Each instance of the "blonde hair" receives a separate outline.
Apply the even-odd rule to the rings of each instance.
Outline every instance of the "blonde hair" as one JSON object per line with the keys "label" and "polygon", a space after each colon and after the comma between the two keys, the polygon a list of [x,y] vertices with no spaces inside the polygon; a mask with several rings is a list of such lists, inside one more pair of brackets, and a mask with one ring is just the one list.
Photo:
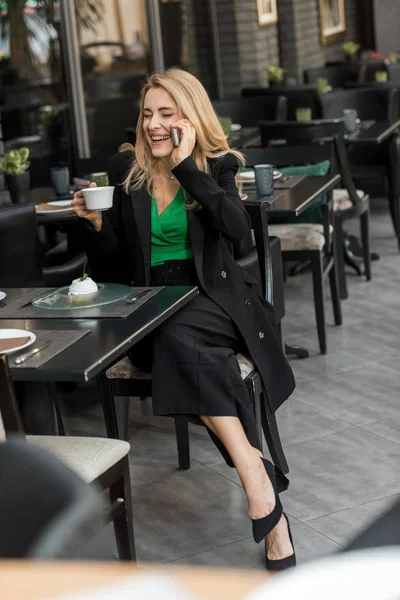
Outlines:
{"label": "blonde hair", "polygon": [[[136,190],[146,186],[150,195],[157,164],[157,160],[153,156],[143,130],[143,112],[145,97],[150,88],[162,88],[174,99],[182,115],[191,122],[196,132],[196,145],[191,155],[199,170],[209,173],[208,158],[220,158],[231,152],[237,157],[239,162],[244,165],[245,161],[241,153],[229,147],[227,140],[216,113],[205,89],[198,79],[191,74],[178,68],[171,68],[162,73],[151,75],[141,92],[140,105],[140,111],[136,131],[137,140],[135,147],[129,145],[135,153],[135,159],[124,183],[125,191]],[[191,199],[188,207],[194,208],[199,204]],[[128,144],[123,144],[124,149],[128,150]]]}

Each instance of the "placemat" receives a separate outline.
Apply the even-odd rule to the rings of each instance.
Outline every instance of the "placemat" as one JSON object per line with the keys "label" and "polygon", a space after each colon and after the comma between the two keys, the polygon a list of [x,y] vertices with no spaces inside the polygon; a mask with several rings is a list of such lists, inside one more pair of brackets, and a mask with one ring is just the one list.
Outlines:
{"label": "placemat", "polygon": [[277,189],[291,189],[293,188],[304,179],[308,176],[305,174],[300,174],[298,175],[284,175],[279,179],[274,182],[274,187]]}
{"label": "placemat", "polygon": [[[32,330],[36,337],[35,342],[22,350],[9,355],[8,359],[10,367],[17,369],[28,368],[37,368],[41,366],[56,355],[63,351],[90,332],[90,330],[81,330],[77,331],[69,330]],[[35,348],[40,348],[50,341],[48,346],[18,366],[14,363],[15,359],[29,352]]]}
{"label": "placemat", "polygon": [[32,305],[21,307],[25,303],[32,300],[37,296],[46,291],[50,292],[53,288],[38,288],[29,292],[25,295],[14,302],[8,303],[6,298],[2,304],[6,304],[0,310],[0,318],[3,319],[72,319],[115,318],[126,318],[163,290],[165,286],[151,288],[145,287],[138,287],[132,288],[132,293],[128,298],[133,298],[136,294],[149,289],[149,293],[142,297],[132,304],[128,304],[124,300],[98,307],[67,310],[49,310],[36,307]]}

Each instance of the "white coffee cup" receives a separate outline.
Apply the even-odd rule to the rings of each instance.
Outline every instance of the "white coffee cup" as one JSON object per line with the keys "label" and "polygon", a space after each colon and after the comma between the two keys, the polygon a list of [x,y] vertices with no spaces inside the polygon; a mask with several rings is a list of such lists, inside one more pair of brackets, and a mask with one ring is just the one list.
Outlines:
{"label": "white coffee cup", "polygon": [[113,204],[113,200],[114,186],[106,186],[102,187],[95,187],[85,188],[81,190],[84,196],[85,200],[86,208],[91,211],[103,211],[107,210],[111,208]]}

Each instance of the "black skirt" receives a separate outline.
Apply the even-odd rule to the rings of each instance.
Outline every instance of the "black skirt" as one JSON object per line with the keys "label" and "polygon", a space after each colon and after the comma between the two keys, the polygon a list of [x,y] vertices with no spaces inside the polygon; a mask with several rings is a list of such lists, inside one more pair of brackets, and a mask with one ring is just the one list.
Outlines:
{"label": "black skirt", "polygon": [[[230,317],[214,302],[207,296],[201,292],[198,296],[169,319],[150,336],[128,353],[132,362],[147,370],[152,370],[152,389],[153,411],[155,415],[172,416],[184,416],[193,423],[204,424],[198,416],[234,416],[239,418],[251,445],[257,449],[261,448],[253,410],[246,386],[241,376],[236,354],[247,351],[239,332]],[[228,453],[222,443],[206,428],[229,466],[233,466]]]}

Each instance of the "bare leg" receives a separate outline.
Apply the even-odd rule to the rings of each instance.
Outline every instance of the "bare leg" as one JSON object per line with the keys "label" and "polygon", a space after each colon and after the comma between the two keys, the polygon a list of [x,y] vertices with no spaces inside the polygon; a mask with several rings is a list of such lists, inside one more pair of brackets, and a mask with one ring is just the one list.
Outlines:
{"label": "bare leg", "polygon": [[[251,519],[256,519],[264,517],[272,511],[275,505],[274,490],[260,458],[262,455],[260,451],[251,446],[246,436],[239,418],[224,416],[199,416],[206,426],[221,440],[229,453],[241,479],[247,497],[249,509],[248,513]],[[268,558],[275,560],[281,559],[291,555],[294,551],[289,538],[286,520],[283,515],[279,522],[266,538]]]}

